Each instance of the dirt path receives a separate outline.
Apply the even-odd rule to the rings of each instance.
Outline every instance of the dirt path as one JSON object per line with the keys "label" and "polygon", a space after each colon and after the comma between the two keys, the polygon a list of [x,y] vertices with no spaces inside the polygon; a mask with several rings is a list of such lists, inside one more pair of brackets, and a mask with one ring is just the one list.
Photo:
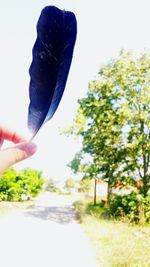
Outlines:
{"label": "dirt path", "polygon": [[0,217],[0,266],[5,267],[28,267],[76,267],[96,267],[94,257],[88,241],[82,230],[81,225],[77,222],[76,217],[71,204],[64,198],[48,194],[40,197],[35,206],[22,212],[18,212]]}

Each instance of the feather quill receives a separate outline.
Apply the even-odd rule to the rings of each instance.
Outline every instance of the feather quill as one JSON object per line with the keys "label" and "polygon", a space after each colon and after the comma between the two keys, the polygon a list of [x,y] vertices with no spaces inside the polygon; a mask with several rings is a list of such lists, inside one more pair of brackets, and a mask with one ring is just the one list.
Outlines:
{"label": "feather quill", "polygon": [[76,37],[77,31],[77,24],[75,14],[69,11],[61,10],[54,6],[48,6],[43,9],[39,18],[37,25],[37,38],[33,47],[32,53],[33,57],[31,65],[29,69],[30,79],[29,90],[30,102],[28,110],[28,126],[32,133],[33,134],[32,139],[36,134],[44,123],[52,118],[59,104],[64,91],[71,64]]}

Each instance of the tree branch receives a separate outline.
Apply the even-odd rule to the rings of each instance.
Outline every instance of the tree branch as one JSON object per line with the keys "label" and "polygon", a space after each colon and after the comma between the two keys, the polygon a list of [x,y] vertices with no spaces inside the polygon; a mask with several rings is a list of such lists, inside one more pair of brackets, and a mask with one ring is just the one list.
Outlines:
{"label": "tree branch", "polygon": [[138,171],[141,178],[143,179],[143,177],[139,168],[138,167]]}

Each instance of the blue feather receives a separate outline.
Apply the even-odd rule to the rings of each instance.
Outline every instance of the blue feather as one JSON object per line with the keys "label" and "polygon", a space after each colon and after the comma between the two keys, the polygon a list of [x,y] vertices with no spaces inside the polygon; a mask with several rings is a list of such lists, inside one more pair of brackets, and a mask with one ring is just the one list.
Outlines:
{"label": "blue feather", "polygon": [[48,6],[43,9],[39,18],[37,25],[37,38],[34,45],[32,52],[33,56],[32,62],[29,70],[30,78],[29,92],[30,98],[30,102],[28,112],[28,126],[32,133],[34,137],[38,131],[43,124],[44,123],[52,118],[59,104],[65,88],[69,71],[71,64],[76,37],[77,31],[77,24],[75,15],[71,12],[63,10],[61,10],[54,6]]}

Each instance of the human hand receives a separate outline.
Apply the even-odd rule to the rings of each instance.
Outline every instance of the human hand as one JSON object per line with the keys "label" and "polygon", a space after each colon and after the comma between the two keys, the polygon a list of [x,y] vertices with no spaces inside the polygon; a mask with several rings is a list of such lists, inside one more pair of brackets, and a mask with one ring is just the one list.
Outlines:
{"label": "human hand", "polygon": [[6,169],[12,165],[29,157],[33,155],[36,151],[36,145],[33,143],[29,142],[16,132],[13,131],[7,128],[6,126],[0,125],[0,148],[5,140],[6,140],[10,141],[15,144],[17,144],[12,147],[6,148],[7,149],[0,150],[0,177]]}

